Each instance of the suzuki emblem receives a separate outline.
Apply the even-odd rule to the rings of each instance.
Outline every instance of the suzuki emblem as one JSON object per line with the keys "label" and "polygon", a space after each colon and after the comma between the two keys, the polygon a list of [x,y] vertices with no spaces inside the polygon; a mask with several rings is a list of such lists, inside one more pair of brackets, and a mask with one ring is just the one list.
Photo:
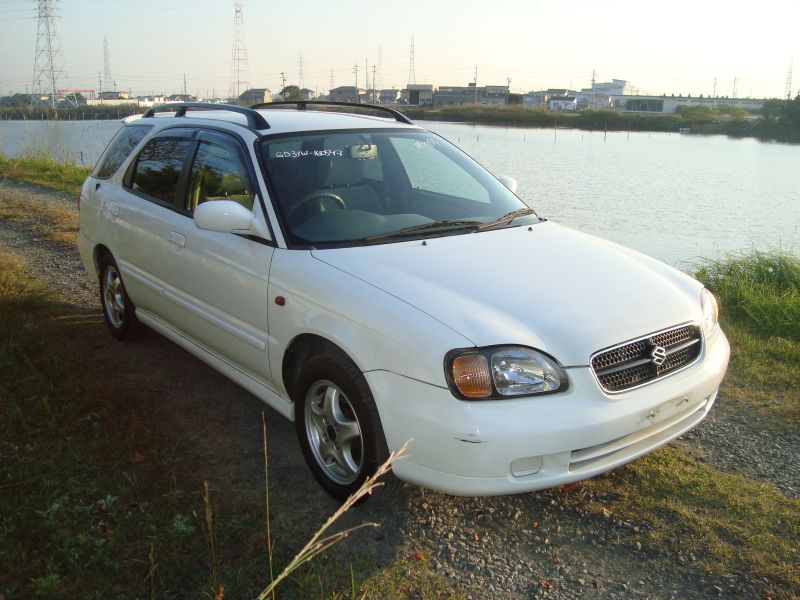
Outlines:
{"label": "suzuki emblem", "polygon": [[657,366],[663,365],[667,358],[667,354],[666,349],[662,346],[653,346],[651,353],[652,362]]}

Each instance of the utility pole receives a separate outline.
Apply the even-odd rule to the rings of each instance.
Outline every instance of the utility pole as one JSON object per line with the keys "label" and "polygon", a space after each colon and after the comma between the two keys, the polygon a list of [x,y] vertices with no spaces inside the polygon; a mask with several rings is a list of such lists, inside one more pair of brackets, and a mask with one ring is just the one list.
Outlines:
{"label": "utility pole", "polygon": [[793,58],[790,58],[790,64],[789,69],[787,75],[785,93],[787,101],[792,101],[792,86],[793,64]]}
{"label": "utility pole", "polygon": [[732,97],[734,101],[736,99],[737,87],[737,81],[738,79],[735,75],[733,82],[733,93]]}
{"label": "utility pole", "polygon": [[596,72],[593,68],[591,84],[591,102],[592,108],[595,108],[595,98],[594,96],[596,80]]}
{"label": "utility pole", "polygon": [[334,72],[333,68],[331,68],[330,73],[330,86],[329,91],[335,88]]}
{"label": "utility pole", "polygon": [[281,93],[286,87],[286,76],[284,71],[280,72],[281,80]]}
{"label": "utility pole", "polygon": [[372,88],[372,103],[376,103],[376,96],[375,98],[376,90],[376,79],[377,67],[374,63],[373,66]]}
{"label": "utility pole", "polygon": [[713,82],[713,90],[712,97],[715,98],[716,98],[716,94],[717,80],[716,75]]}
{"label": "utility pole", "polygon": [[102,104],[103,97],[102,96],[102,78],[100,72],[98,71],[99,92],[98,95],[100,103]]}
{"label": "utility pole", "polygon": [[183,77],[183,91],[184,101],[188,101],[187,87],[186,76],[184,72]]}
{"label": "utility pole", "polygon": [[474,103],[477,104],[478,102],[478,90],[477,86],[478,76],[478,68],[476,65],[475,69],[474,86]]}
{"label": "utility pole", "polygon": [[359,67],[357,63],[356,63],[353,68],[353,72],[355,75],[355,82],[356,94],[358,97],[358,73]]}
{"label": "utility pole", "polygon": [[510,92],[511,78],[507,78],[507,88],[506,101],[506,105],[510,105]]}

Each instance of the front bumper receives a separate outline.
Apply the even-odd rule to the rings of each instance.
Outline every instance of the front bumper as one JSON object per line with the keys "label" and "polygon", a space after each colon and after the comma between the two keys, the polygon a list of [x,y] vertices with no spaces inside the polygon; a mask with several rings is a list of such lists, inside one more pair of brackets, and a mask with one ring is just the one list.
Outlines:
{"label": "front bumper", "polygon": [[396,461],[392,468],[396,475],[407,481],[455,495],[476,496],[519,493],[561,485],[590,477],[617,467],[649,452],[677,437],[701,421],[713,405],[727,366],[730,351],[728,342],[720,328],[707,340],[704,355],[693,367],[635,390],[610,396],[602,392],[588,367],[567,369],[571,387],[563,393],[510,400],[484,401],[464,401],[456,399],[448,389],[427,384],[385,371],[371,371],[364,374],[376,400],[389,447],[394,450],[410,439],[408,458]]}

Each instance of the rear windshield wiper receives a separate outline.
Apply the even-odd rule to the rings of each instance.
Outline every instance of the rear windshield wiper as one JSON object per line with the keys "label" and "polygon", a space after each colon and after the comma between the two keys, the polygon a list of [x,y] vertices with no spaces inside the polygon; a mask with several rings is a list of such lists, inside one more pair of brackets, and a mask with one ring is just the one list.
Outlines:
{"label": "rear windshield wiper", "polygon": [[493,221],[481,224],[477,229],[477,231],[481,231],[494,228],[502,224],[508,225],[515,219],[519,217],[535,214],[534,210],[528,207],[524,207],[512,211]]}
{"label": "rear windshield wiper", "polygon": [[412,226],[397,230],[365,237],[362,241],[368,243],[389,239],[407,237],[416,235],[420,233],[435,233],[441,231],[446,231],[462,229],[471,229],[476,230],[481,226],[481,222],[470,220],[441,220]]}

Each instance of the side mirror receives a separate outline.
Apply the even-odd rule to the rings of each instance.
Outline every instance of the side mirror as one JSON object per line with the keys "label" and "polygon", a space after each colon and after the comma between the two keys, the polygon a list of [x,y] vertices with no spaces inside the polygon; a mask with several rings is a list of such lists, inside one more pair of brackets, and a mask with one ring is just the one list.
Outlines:
{"label": "side mirror", "polygon": [[196,226],[200,229],[222,233],[241,232],[249,231],[255,215],[242,205],[230,200],[214,200],[202,203],[194,209],[193,219]]}
{"label": "side mirror", "polygon": [[498,179],[503,185],[513,193],[516,193],[518,185],[516,179],[512,177],[508,176],[499,176]]}

